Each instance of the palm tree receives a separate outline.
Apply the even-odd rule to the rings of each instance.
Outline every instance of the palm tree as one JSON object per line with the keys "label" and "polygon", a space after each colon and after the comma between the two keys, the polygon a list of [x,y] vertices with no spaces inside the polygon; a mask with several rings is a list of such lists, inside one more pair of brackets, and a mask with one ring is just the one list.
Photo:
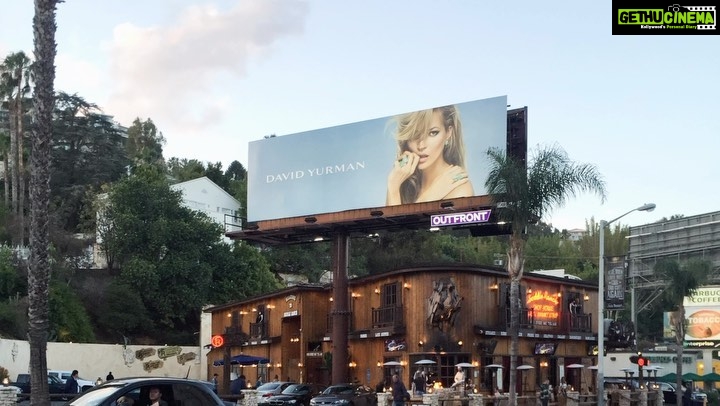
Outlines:
{"label": "palm tree", "polygon": [[50,268],[49,261],[49,220],[48,209],[50,197],[50,158],[52,134],[52,116],[54,104],[54,89],[56,45],[55,41],[56,23],[56,5],[61,0],[35,0],[35,14],[33,19],[34,53],[36,60],[33,69],[36,84],[33,94],[33,109],[34,123],[31,144],[31,165],[30,194],[31,198],[30,215],[30,257],[28,275],[28,289],[29,303],[28,318],[29,322],[28,335],[30,345],[31,405],[50,406],[47,378],[47,363],[46,354],[49,323],[48,313],[49,281]]}
{"label": "palm tree", "polygon": [[486,184],[487,190],[498,210],[500,220],[510,223],[511,232],[507,254],[507,270],[510,281],[510,329],[509,334],[511,338],[510,354],[509,399],[511,405],[517,405],[516,388],[516,376],[519,323],[519,312],[522,307],[519,295],[520,283],[523,275],[525,239],[524,232],[529,224],[535,223],[554,208],[562,206],[569,197],[573,197],[579,192],[596,192],[604,202],[605,196],[605,184],[596,168],[589,164],[577,164],[570,161],[564,150],[557,146],[538,149],[527,166],[519,159],[505,155],[503,151],[492,149],[488,151],[491,163],[491,167]]}
{"label": "palm tree", "polygon": [[13,213],[17,215],[20,226],[18,239],[19,245],[24,245],[24,206],[25,184],[23,157],[24,146],[23,125],[23,98],[29,91],[30,71],[30,59],[21,51],[8,55],[4,60],[2,66],[2,87],[8,100],[8,108],[10,123],[10,148],[9,161],[11,180]]}
{"label": "palm tree", "polygon": [[683,343],[686,327],[684,298],[695,293],[696,289],[707,282],[712,266],[708,260],[690,260],[681,266],[676,260],[662,260],[654,266],[654,272],[665,280],[664,296],[674,307],[674,316],[671,320],[672,327],[675,331],[676,349],[676,387],[677,405],[682,404],[682,365]]}

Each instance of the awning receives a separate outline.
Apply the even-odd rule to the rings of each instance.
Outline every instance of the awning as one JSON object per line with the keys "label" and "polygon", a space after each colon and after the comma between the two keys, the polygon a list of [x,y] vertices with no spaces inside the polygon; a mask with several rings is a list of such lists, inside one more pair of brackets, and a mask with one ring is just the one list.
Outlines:
{"label": "awning", "polygon": [[[233,365],[250,365],[267,364],[271,361],[266,358],[247,355],[240,354],[235,356],[231,357],[230,363]],[[220,366],[224,365],[224,360],[217,360],[213,362],[213,366]]]}

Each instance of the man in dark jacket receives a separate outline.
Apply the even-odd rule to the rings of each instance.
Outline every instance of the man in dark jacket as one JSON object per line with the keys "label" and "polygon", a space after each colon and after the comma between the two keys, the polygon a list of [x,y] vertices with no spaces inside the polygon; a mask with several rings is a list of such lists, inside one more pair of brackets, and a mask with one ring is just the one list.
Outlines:
{"label": "man in dark jacket", "polygon": [[231,394],[236,395],[242,394],[241,390],[246,389],[246,379],[244,375],[241,375],[231,383]]}
{"label": "man in dark jacket", "polygon": [[70,393],[75,394],[79,392],[79,386],[77,381],[78,377],[78,370],[73,370],[70,377],[66,380],[65,389],[65,393]]}
{"label": "man in dark jacket", "polygon": [[399,378],[398,374],[393,374],[392,379],[392,386],[393,406],[404,406],[406,400],[410,400],[410,396],[403,382]]}

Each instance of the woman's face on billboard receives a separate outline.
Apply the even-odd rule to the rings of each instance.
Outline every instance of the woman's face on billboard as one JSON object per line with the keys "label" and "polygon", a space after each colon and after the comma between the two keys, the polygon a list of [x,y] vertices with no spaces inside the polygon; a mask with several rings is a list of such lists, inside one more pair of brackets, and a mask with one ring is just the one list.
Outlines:
{"label": "woman's face on billboard", "polygon": [[445,146],[445,142],[452,136],[452,128],[446,130],[443,121],[441,111],[435,111],[432,115],[432,119],[429,126],[422,135],[420,133],[418,137],[407,142],[408,149],[419,156],[418,169],[421,171],[431,167],[437,163],[443,161],[443,151]]}

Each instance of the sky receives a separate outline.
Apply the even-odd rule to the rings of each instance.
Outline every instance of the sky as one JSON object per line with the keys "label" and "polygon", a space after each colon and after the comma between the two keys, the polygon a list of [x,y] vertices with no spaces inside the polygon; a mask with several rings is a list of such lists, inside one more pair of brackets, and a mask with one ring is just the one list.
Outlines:
{"label": "sky", "polygon": [[[68,0],[58,6],[56,90],[77,93],[128,127],[136,117],[153,120],[166,139],[164,156],[223,163],[225,169],[235,159],[247,166],[248,143],[274,133],[279,136],[393,115],[430,107],[506,95],[511,108],[528,106],[528,151],[558,144],[574,162],[595,164],[605,180],[608,194],[604,203],[595,195],[581,194],[542,219],[559,229],[585,228],[586,220],[611,220],[647,202],[658,205],[652,213],[633,212],[618,222],[632,227],[675,215],[691,216],[720,210],[720,131],[718,65],[718,36],[612,36],[610,3],[600,2],[511,2],[396,0],[335,1],[331,0],[230,0],[211,2],[196,0]],[[0,57],[22,49],[32,56],[32,1],[13,1],[4,3],[0,26]]]}

